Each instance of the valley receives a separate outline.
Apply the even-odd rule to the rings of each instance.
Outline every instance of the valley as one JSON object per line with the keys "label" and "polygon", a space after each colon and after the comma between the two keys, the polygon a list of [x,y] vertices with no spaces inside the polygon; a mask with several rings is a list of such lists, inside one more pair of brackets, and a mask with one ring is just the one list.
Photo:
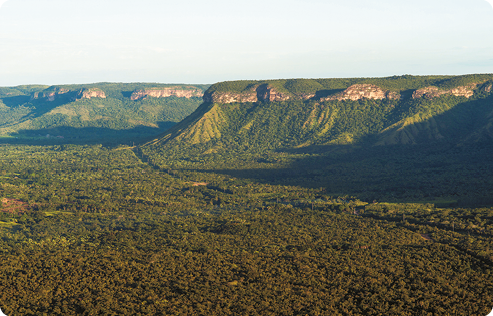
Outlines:
{"label": "valley", "polygon": [[0,135],[0,299],[2,311],[9,315],[487,315],[493,305],[493,163],[492,157],[493,74],[457,76],[398,76],[385,78],[303,79],[222,82],[211,85],[107,84],[0,88]]}

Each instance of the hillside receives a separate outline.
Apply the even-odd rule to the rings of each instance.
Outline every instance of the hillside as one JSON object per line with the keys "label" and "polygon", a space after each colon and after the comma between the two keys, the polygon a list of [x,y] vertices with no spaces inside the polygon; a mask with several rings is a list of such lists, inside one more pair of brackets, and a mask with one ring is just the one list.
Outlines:
{"label": "hillside", "polygon": [[207,85],[171,85],[144,83],[96,83],[98,84],[76,85],[44,86],[37,85],[0,88],[0,136],[4,142],[97,142],[141,140],[158,134],[180,121],[198,107]]}
{"label": "hillside", "polygon": [[[483,180],[490,184],[489,150],[493,134],[493,75],[468,75],[464,76],[407,76],[383,78],[331,79],[301,79],[266,81],[244,81],[217,83],[204,93],[204,102],[194,113],[159,137],[141,146],[142,154],[158,166],[190,170],[209,170],[268,182],[329,188],[330,192],[352,194],[367,198],[381,197],[420,198],[431,196],[462,196],[490,194],[492,189],[474,182]],[[473,179],[462,173],[466,166],[472,170],[488,170]],[[425,179],[434,172],[434,182]]]}
{"label": "hillside", "polygon": [[239,151],[257,151],[305,147],[312,145],[328,145],[369,144],[378,145],[423,143],[442,140],[464,141],[491,137],[491,118],[493,114],[492,95],[493,75],[472,75],[455,77],[448,76],[422,77],[409,76],[371,79],[302,79],[267,81],[244,81],[219,83],[212,86],[205,92],[203,105],[181,123],[146,147],[171,146],[178,141],[182,147],[201,145],[205,152],[218,151],[222,148]]}

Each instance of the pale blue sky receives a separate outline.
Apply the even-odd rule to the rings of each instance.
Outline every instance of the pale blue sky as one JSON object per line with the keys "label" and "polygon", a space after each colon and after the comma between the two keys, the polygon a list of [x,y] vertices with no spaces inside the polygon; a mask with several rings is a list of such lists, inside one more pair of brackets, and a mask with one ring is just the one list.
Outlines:
{"label": "pale blue sky", "polygon": [[173,0],[117,0],[0,0],[0,85],[86,83],[106,81],[119,82],[210,83],[227,80],[249,79],[355,77],[372,77],[398,75],[493,73],[493,7],[485,0],[333,0],[251,0],[247,1],[225,0]]}

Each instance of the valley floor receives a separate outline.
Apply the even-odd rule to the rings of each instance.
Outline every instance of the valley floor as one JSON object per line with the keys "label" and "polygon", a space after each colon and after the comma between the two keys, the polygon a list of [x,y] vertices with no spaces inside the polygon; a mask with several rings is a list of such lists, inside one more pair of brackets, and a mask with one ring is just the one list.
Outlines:
{"label": "valley floor", "polygon": [[[299,185],[295,180],[304,178],[303,174],[296,174],[283,183],[282,168],[225,170],[189,165],[178,166],[155,160],[135,147],[104,147],[100,145],[65,145],[48,146],[0,145],[0,299],[1,309],[9,315],[487,315],[493,306],[493,208],[465,203],[475,195],[460,196],[460,189],[477,180],[465,178],[457,186],[459,195],[448,194],[409,195],[405,204],[402,195],[387,200],[381,193],[387,188],[372,183],[371,172],[364,178],[370,193],[360,192],[350,196],[344,186],[325,186],[327,171],[334,172],[333,181],[342,182],[347,173],[335,173],[336,169],[349,171],[347,166],[327,164],[326,169],[314,172]],[[297,166],[295,153],[287,158],[283,155],[265,157],[259,165]],[[391,179],[395,161],[387,161],[388,174],[378,180]],[[303,163],[332,157],[311,155]],[[447,173],[437,174],[438,182],[447,179]],[[354,184],[362,178],[351,177]],[[431,193],[440,193],[437,186]],[[363,157],[353,156],[353,162]],[[446,166],[454,166],[451,159]],[[382,162],[376,158],[371,163]]]}

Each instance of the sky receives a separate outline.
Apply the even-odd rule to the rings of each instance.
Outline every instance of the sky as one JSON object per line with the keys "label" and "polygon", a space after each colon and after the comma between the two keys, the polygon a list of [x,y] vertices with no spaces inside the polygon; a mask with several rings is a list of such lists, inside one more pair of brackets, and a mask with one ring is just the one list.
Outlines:
{"label": "sky", "polygon": [[0,0],[0,86],[12,86],[25,84],[61,84],[107,82],[145,82],[205,84],[229,80],[294,78],[374,77],[402,75],[493,73],[493,0],[251,0],[247,1],[227,0],[83,0]]}

